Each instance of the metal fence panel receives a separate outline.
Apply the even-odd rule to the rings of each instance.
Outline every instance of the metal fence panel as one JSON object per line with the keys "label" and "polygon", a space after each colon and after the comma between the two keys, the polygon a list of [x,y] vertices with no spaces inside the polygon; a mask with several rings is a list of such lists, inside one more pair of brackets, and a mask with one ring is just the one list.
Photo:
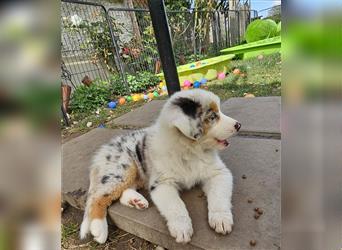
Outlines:
{"label": "metal fence panel", "polygon": [[[71,75],[70,80],[76,84],[80,84],[85,76],[94,79],[110,80],[111,74],[120,74],[124,83],[126,73],[133,74],[142,71],[146,71],[159,74],[162,70],[150,16],[148,9],[109,8],[107,11],[102,5],[88,2],[81,2],[77,0],[62,0],[61,10],[62,46],[62,60],[64,71]],[[239,44],[243,40],[246,28],[250,21],[257,16],[256,12],[248,10],[233,11],[231,10],[222,12],[216,11],[205,11],[192,9],[181,11],[167,11],[169,26],[177,65],[180,65],[211,57],[218,55],[221,49]]]}
{"label": "metal fence panel", "polygon": [[109,26],[106,17],[106,11],[103,6],[95,4],[61,1],[61,55],[64,66],[71,74],[71,81],[77,85],[81,83],[83,79],[87,76],[91,79],[99,78],[107,81],[110,73],[118,73],[118,69],[115,60],[115,50],[111,36]]}

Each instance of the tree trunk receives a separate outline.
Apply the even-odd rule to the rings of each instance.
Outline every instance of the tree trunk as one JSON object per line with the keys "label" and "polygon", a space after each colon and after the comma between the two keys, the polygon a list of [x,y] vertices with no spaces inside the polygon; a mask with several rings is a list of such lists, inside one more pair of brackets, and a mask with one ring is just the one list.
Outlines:
{"label": "tree trunk", "polygon": [[[138,22],[134,11],[130,11],[128,12],[131,20],[134,36],[136,39],[139,45],[140,45],[142,40],[141,36]],[[125,4],[128,8],[133,9],[134,9],[134,6],[132,0],[125,0]]]}

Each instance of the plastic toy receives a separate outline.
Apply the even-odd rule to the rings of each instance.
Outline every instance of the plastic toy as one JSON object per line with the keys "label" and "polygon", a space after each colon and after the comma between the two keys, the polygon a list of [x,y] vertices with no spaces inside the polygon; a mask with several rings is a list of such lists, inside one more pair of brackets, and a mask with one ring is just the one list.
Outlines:
{"label": "plastic toy", "polygon": [[149,93],[148,95],[149,99],[153,99],[154,98],[154,94],[153,93]]}
{"label": "plastic toy", "polygon": [[190,87],[191,86],[191,82],[189,80],[185,80],[183,86],[186,87]]}
{"label": "plastic toy", "polygon": [[145,94],[144,93],[143,98],[144,100],[148,100],[149,98],[149,96]]}
{"label": "plastic toy", "polygon": [[189,87],[185,87],[182,89],[186,90],[189,90]]}
{"label": "plastic toy", "polygon": [[220,73],[219,72],[217,77],[219,80],[223,80],[225,77],[225,73],[221,72]]}
{"label": "plastic toy", "polygon": [[131,96],[127,96],[126,100],[129,102],[132,101],[132,97]]}
{"label": "plastic toy", "polygon": [[100,128],[105,128],[105,125],[101,124],[97,127]]}
{"label": "plastic toy", "polygon": [[233,74],[238,75],[241,73],[240,69],[236,68],[233,70]]}
{"label": "plastic toy", "polygon": [[154,91],[153,94],[155,97],[158,97],[159,95],[157,91]]}
{"label": "plastic toy", "polygon": [[132,96],[132,100],[135,102],[140,100],[140,94],[135,94]]}
{"label": "plastic toy", "polygon": [[[178,75],[180,79],[181,85],[185,80],[194,81],[199,81],[203,78],[205,78],[209,81],[217,78],[217,72],[222,72],[226,73],[229,69],[230,65],[230,61],[236,56],[232,54],[227,55],[223,55],[207,59],[201,60],[201,65],[196,67],[196,61],[188,64],[178,66],[177,69]],[[198,73],[203,74],[199,79],[195,79],[191,76]],[[162,73],[157,74],[160,78],[160,79],[164,80],[164,74]]]}
{"label": "plastic toy", "polygon": [[167,87],[165,86],[163,86],[162,89],[163,91],[167,91]]}
{"label": "plastic toy", "polygon": [[115,109],[117,105],[118,104],[114,101],[112,101],[108,103],[108,108]]}
{"label": "plastic toy", "polygon": [[199,81],[195,81],[193,85],[194,88],[199,88],[201,84]]}
{"label": "plastic toy", "polygon": [[118,102],[120,105],[121,105],[125,104],[126,100],[125,98],[121,97]]}
{"label": "plastic toy", "polygon": [[202,78],[200,81],[201,84],[206,84],[207,83],[207,79],[206,78]]}

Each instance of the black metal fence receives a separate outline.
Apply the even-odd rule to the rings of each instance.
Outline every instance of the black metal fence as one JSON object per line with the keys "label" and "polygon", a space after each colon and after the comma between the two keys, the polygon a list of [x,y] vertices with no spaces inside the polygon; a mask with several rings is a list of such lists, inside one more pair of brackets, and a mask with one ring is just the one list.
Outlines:
{"label": "black metal fence", "polygon": [[[153,73],[158,73],[162,71],[150,16],[149,11],[145,9],[111,8],[107,10],[103,5],[72,0],[62,0],[61,9],[61,37],[62,49],[61,53],[64,73],[68,70],[69,76],[69,81],[77,85],[86,79],[95,79],[110,80],[110,74],[119,74],[125,83],[125,73],[134,74],[140,71],[147,71]],[[257,12],[248,10],[219,12],[218,11],[185,10],[187,11],[167,11],[170,30],[177,66],[217,55],[221,49],[239,44],[244,38],[245,29],[251,20],[257,16]]]}

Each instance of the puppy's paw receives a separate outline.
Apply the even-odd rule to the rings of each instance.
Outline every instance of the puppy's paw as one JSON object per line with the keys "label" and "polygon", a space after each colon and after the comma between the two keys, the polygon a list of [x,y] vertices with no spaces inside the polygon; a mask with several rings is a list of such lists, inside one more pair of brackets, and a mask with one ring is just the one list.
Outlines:
{"label": "puppy's paw", "polygon": [[174,237],[178,243],[186,243],[190,241],[193,233],[193,230],[191,220],[189,217],[180,217],[168,222],[168,228],[172,237]]}
{"label": "puppy's paw", "polygon": [[107,241],[108,233],[108,225],[105,217],[104,219],[95,219],[91,221],[90,230],[91,234],[94,236],[94,240],[101,244],[105,243],[106,239]]}
{"label": "puppy's paw", "polygon": [[232,231],[233,223],[233,217],[231,211],[227,212],[209,212],[209,225],[218,233],[225,234],[229,233],[228,234]]}
{"label": "puppy's paw", "polygon": [[144,196],[132,189],[128,189],[124,191],[120,199],[120,203],[126,206],[138,208],[136,209],[144,209],[148,208],[149,204],[147,200],[146,200]]}

